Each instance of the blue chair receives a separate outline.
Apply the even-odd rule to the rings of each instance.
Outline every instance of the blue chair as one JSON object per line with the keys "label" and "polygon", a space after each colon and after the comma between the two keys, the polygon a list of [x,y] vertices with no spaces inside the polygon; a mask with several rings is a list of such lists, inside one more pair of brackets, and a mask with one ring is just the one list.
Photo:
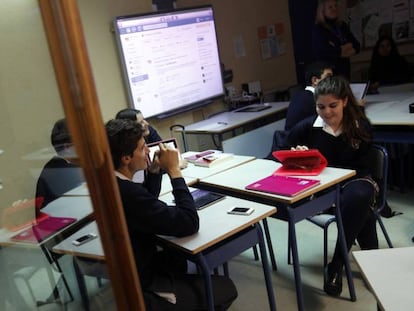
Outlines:
{"label": "blue chair", "polygon": [[[373,145],[371,152],[372,176],[377,182],[380,188],[379,195],[377,196],[373,212],[380,226],[389,247],[394,248],[381,217],[381,212],[386,204],[386,196],[388,176],[388,154],[385,148],[379,145]],[[324,230],[324,266],[327,266],[328,230],[330,224],[336,221],[335,215],[321,214],[308,218],[308,221],[318,226]],[[290,251],[288,261],[290,262]],[[290,250],[290,244],[288,249]]]}

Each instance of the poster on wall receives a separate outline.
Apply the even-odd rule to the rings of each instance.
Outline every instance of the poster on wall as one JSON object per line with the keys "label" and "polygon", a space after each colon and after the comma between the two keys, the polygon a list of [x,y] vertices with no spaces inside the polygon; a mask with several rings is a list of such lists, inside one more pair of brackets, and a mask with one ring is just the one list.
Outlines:
{"label": "poster on wall", "polygon": [[351,30],[360,42],[363,48],[369,48],[373,47],[380,36],[385,34],[393,37],[396,42],[401,42],[414,40],[414,0],[359,0],[361,1],[347,0],[347,13],[349,20]]}
{"label": "poster on wall", "polygon": [[283,23],[276,23],[270,25],[262,26],[258,28],[258,35],[261,53],[262,59],[269,59],[280,55],[285,53],[285,48],[286,44],[283,38],[284,31],[284,27]]}

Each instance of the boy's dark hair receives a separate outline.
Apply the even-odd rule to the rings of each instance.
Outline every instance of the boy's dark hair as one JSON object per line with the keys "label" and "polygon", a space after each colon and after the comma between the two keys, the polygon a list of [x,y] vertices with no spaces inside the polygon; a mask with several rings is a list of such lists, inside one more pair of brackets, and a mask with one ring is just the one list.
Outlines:
{"label": "boy's dark hair", "polygon": [[305,75],[305,81],[307,85],[312,85],[312,77],[316,76],[320,79],[325,69],[332,69],[333,71],[334,67],[331,63],[324,61],[316,61],[311,63],[306,66]]}
{"label": "boy's dark hair", "polygon": [[134,121],[137,121],[136,115],[141,112],[140,110],[132,108],[126,108],[121,110],[116,114],[115,118],[118,119],[126,119]]}
{"label": "boy's dark hair", "polygon": [[61,151],[65,148],[65,144],[72,144],[72,142],[69,131],[67,127],[66,121],[65,119],[61,119],[57,121],[56,121],[53,127],[51,134],[51,143],[58,154]]}
{"label": "boy's dark hair", "polygon": [[143,131],[142,126],[135,122],[131,120],[125,119],[112,119],[106,123],[105,127],[110,148],[113,162],[115,169],[119,168],[122,156],[132,155],[134,151],[137,147],[138,141],[143,135]]}

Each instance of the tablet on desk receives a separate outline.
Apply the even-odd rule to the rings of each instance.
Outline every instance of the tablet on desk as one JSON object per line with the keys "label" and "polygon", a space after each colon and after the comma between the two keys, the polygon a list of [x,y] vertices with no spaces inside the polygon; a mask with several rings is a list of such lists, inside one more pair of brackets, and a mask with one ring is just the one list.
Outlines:
{"label": "tablet on desk", "polygon": [[199,189],[192,191],[191,194],[194,200],[196,207],[197,210],[200,210],[216,202],[225,198],[225,195],[208,191],[206,190]]}

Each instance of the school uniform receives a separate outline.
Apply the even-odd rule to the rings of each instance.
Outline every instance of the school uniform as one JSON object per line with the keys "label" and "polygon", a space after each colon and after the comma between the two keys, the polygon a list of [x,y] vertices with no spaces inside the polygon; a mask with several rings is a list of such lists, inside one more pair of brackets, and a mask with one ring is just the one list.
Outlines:
{"label": "school uniform", "polygon": [[35,198],[43,197],[43,202],[41,206],[37,206],[37,208],[42,208],[52,201],[58,198],[68,191],[82,184],[85,180],[81,167],[78,166],[71,163],[65,159],[59,156],[55,156],[45,164],[37,181]]}
{"label": "school uniform", "polygon": [[285,125],[285,130],[288,131],[292,128],[299,122],[308,117],[312,116],[316,116],[316,106],[314,98],[314,87],[308,85],[305,89],[297,92],[293,95],[288,108]]}
{"label": "school uniform", "polygon": [[[171,180],[176,206],[169,206],[158,199],[162,175],[149,173],[143,184],[135,183],[116,171],[118,184],[125,213],[129,233],[143,291],[147,310],[201,310],[206,308],[205,295],[202,276],[186,274],[186,260],[181,256],[170,249],[160,251],[157,245],[156,234],[181,237],[197,233],[199,226],[199,220],[193,199],[183,178],[176,178]],[[216,305],[225,311],[237,296],[237,292],[233,283],[228,277],[212,277]]]}
{"label": "school uniform", "polygon": [[[331,128],[325,124],[321,118],[318,116],[307,118],[301,122],[291,130],[288,136],[288,142],[289,146],[305,145],[309,147],[318,149],[326,158],[329,166],[356,170],[356,175],[353,180],[353,182],[345,181],[342,186],[340,202],[341,213],[347,246],[348,252],[352,246],[355,238],[362,249],[373,249],[378,248],[378,242],[376,230],[376,219],[372,212],[371,207],[375,193],[375,189],[372,183],[369,182],[364,178],[370,175],[369,152],[372,142],[356,141],[352,144],[344,140],[341,132],[333,133]],[[343,262],[342,257],[338,243],[332,260],[332,265],[339,269],[343,267]],[[359,126],[366,127],[370,132],[370,123],[360,121]]]}

